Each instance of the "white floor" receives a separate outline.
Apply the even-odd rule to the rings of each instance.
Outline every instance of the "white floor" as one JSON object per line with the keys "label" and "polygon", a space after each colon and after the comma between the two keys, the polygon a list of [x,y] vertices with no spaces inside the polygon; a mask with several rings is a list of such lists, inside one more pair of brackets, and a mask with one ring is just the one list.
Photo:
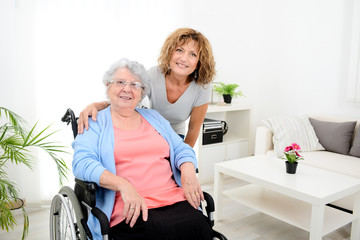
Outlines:
{"label": "white floor", "polygon": [[[303,230],[251,209],[225,198],[226,206],[224,209],[224,218],[222,221],[216,222],[214,228],[225,235],[230,240],[305,240],[309,238],[309,233]],[[36,240],[49,239],[49,207],[44,207],[40,209],[28,209],[30,224],[28,240]],[[348,225],[323,237],[323,240],[343,240],[350,239],[350,233],[351,227]],[[22,227],[16,227],[14,230],[8,233],[0,229],[0,240],[17,240],[21,239],[21,235]],[[225,186],[232,187],[243,184],[228,178]],[[212,193],[212,184],[207,184],[202,187],[207,192]],[[22,221],[21,215],[17,212],[16,212],[19,225],[21,225]]]}

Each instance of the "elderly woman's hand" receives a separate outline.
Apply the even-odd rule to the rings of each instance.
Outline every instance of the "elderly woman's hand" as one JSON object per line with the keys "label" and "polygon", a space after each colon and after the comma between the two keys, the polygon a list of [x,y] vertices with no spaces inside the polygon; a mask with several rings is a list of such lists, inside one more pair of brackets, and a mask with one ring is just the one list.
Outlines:
{"label": "elderly woman's hand", "polygon": [[140,211],[142,211],[142,216],[144,221],[147,221],[148,215],[148,209],[146,205],[143,197],[138,193],[133,185],[128,181],[124,178],[118,176],[106,170],[100,175],[100,186],[116,191],[120,192],[122,198],[124,203],[124,207],[123,214],[126,220],[126,224],[130,223],[130,227],[134,226],[140,214]]}
{"label": "elderly woman's hand", "polygon": [[133,227],[137,220],[140,215],[140,210],[142,213],[144,222],[145,221],[147,221],[148,215],[148,209],[145,203],[145,201],[143,197],[139,194],[131,183],[124,179],[123,178],[120,184],[120,189],[119,191],[123,200],[124,204],[123,216],[126,218],[126,225],[127,223],[128,225],[130,221],[130,227]]}
{"label": "elderly woman's hand", "polygon": [[188,162],[185,163],[184,163],[180,166],[181,174],[181,180],[183,191],[184,189],[185,196],[187,200],[194,208],[198,209],[201,201],[204,201],[204,196],[201,188],[197,178],[196,176],[195,167],[192,163]]}

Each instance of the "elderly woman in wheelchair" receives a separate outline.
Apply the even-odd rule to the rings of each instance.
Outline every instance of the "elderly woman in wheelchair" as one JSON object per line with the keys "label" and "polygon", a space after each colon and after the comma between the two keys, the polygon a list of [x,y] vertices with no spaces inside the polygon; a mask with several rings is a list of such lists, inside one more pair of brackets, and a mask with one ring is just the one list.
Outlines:
{"label": "elderly woman in wheelchair", "polygon": [[[77,136],[73,144],[74,151],[73,170],[75,177],[84,181],[94,182],[100,186],[96,193],[96,205],[110,220],[110,236],[115,239],[211,239],[212,231],[199,209],[200,204],[205,198],[197,179],[195,171],[197,162],[193,149],[183,141],[173,130],[167,120],[154,110],[135,108],[146,94],[147,88],[147,77],[145,69],[141,64],[125,59],[121,59],[112,65],[104,75],[103,79],[110,106],[98,113],[96,123],[89,118],[90,128],[81,135]],[[101,239],[99,221],[91,214],[88,219],[88,224],[94,239]]]}

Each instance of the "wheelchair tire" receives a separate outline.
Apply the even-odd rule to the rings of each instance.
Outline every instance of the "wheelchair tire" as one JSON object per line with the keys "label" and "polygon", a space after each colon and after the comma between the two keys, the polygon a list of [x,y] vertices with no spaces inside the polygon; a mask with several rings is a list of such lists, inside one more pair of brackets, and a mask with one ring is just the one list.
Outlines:
{"label": "wheelchair tire", "polygon": [[81,219],[83,219],[83,215],[80,204],[73,190],[69,187],[65,186],[60,189],[58,194],[53,198],[50,211],[50,240],[61,240],[65,239],[78,240],[86,240],[86,234],[83,227],[81,223]]}

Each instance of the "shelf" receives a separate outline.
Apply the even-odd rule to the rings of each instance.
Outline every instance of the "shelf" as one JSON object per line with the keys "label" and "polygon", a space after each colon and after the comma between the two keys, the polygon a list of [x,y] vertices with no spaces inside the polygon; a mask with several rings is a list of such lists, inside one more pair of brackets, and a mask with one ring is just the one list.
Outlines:
{"label": "shelf", "polygon": [[214,104],[209,104],[208,108],[207,113],[226,112],[231,111],[248,110],[252,109],[250,104],[237,103],[233,103],[231,104],[222,105]]}
{"label": "shelf", "polygon": [[[283,195],[273,191],[262,188],[260,186],[253,184],[249,184],[242,187],[224,191],[223,195],[228,197],[233,200],[256,210],[264,213],[283,221],[307,231],[310,232],[311,209],[311,205],[302,201]],[[329,207],[325,207],[325,211],[323,232],[323,236],[353,221],[356,218],[351,214]]]}
{"label": "shelf", "polygon": [[211,147],[220,145],[224,145],[234,143],[247,141],[250,139],[246,138],[243,138],[235,136],[231,136],[227,137],[225,134],[223,141],[224,142],[209,144],[200,146],[203,148]]}
{"label": "shelf", "polygon": [[233,104],[219,105],[210,104],[205,117],[207,118],[225,121],[228,126],[228,132],[223,137],[223,141],[220,143],[202,145],[202,135],[203,129],[201,128],[195,151],[196,151],[198,158],[198,167],[199,171],[198,178],[200,183],[212,182],[214,175],[214,165],[220,162],[243,157],[247,157],[249,154],[250,130],[251,120],[251,110],[252,108],[250,104],[238,103],[231,103]]}

